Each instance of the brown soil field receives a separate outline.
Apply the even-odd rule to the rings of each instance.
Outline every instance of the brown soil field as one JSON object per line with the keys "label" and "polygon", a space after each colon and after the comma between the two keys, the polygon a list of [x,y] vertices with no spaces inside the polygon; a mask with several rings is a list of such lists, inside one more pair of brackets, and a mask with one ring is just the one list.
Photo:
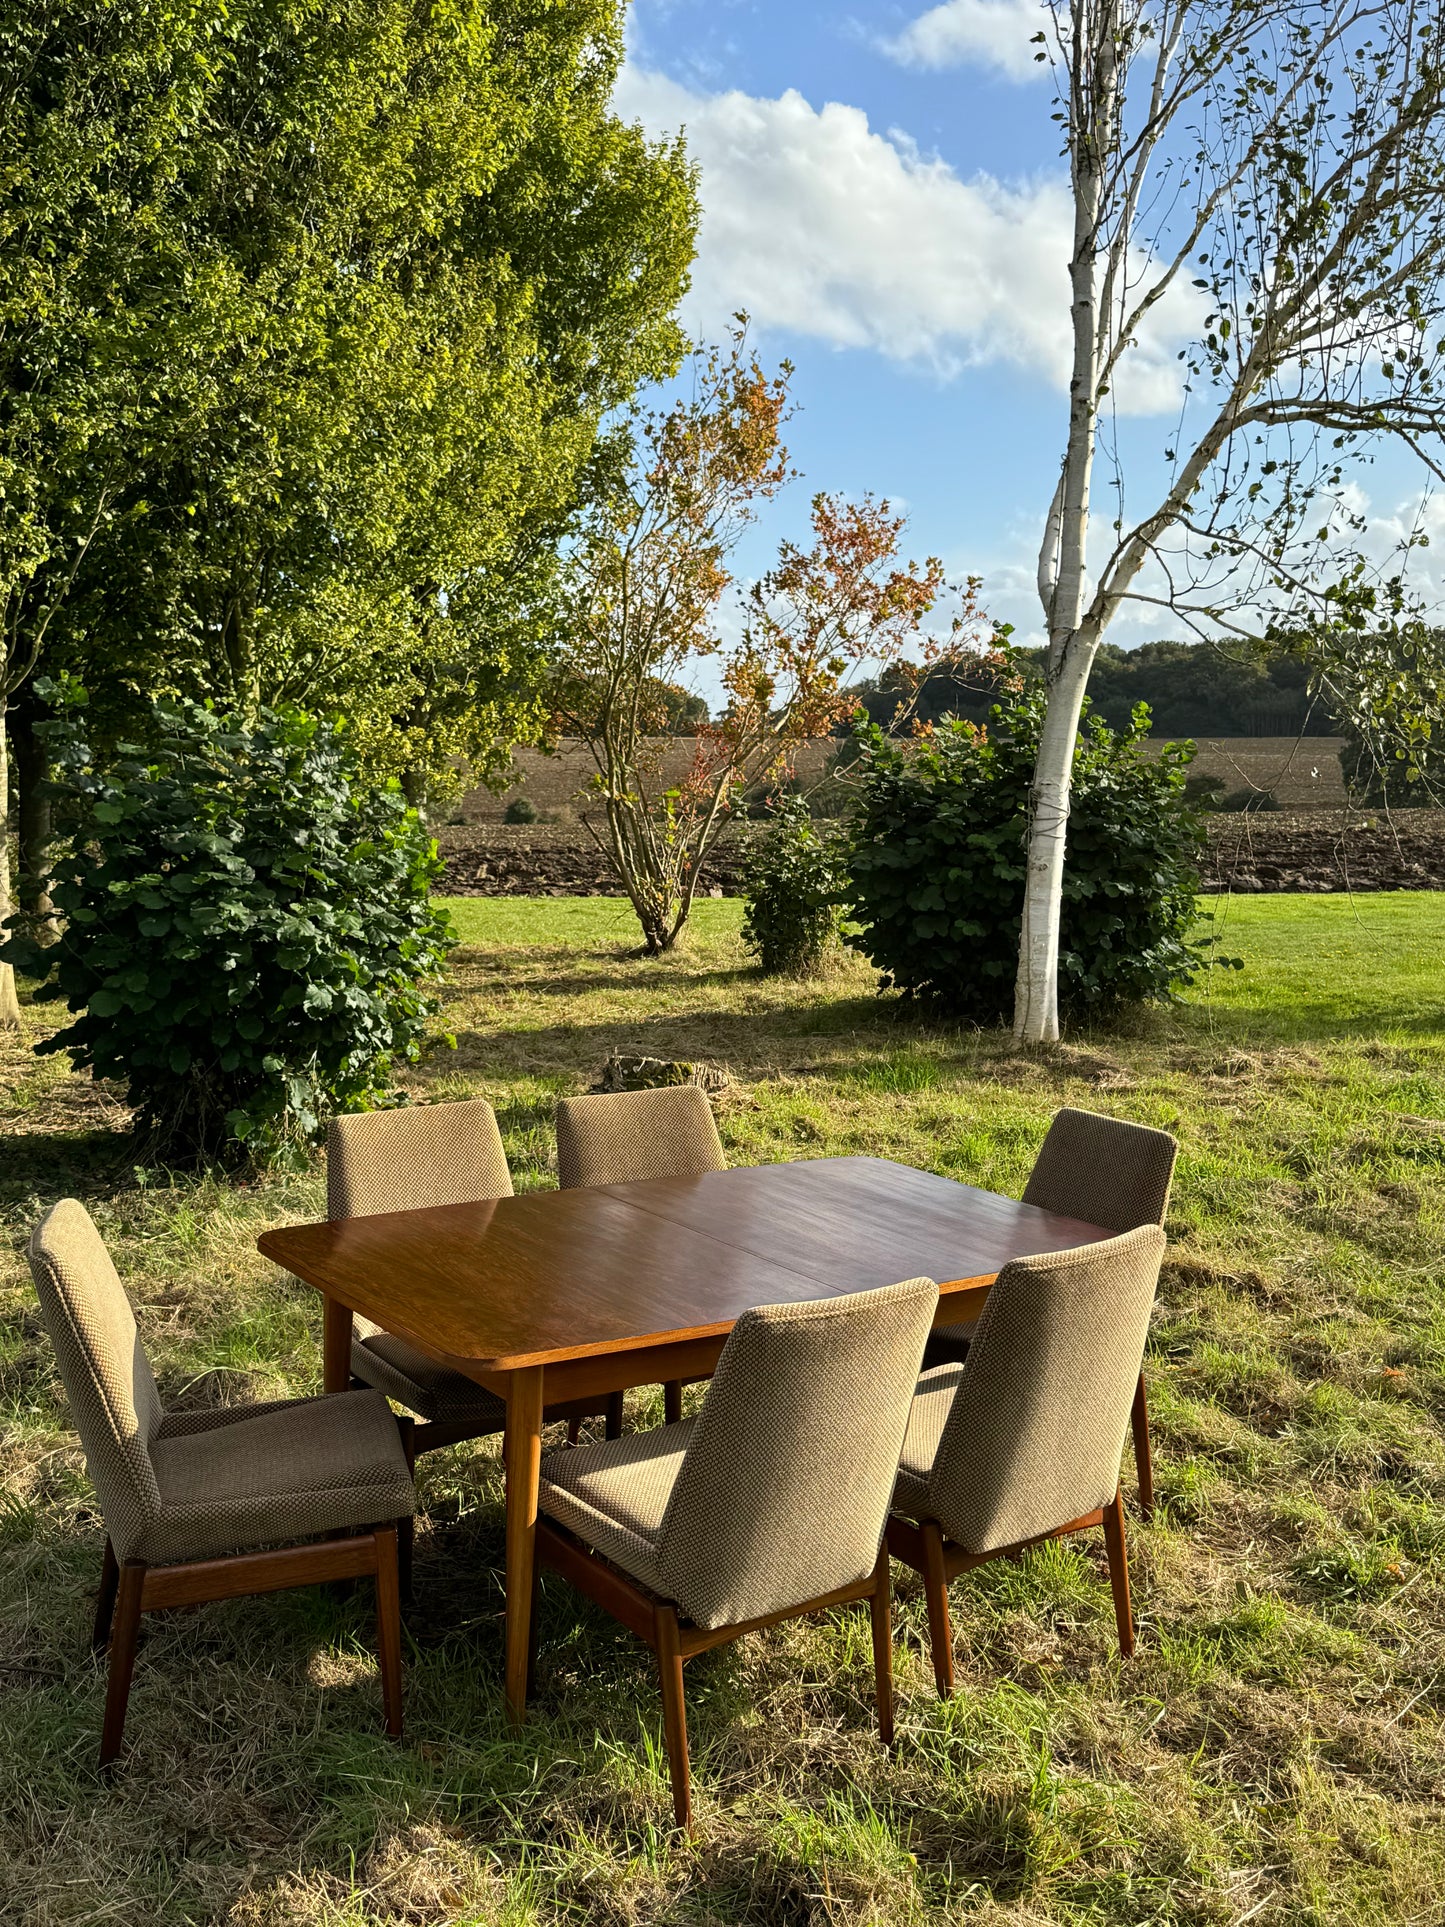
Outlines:
{"label": "brown soil field", "polygon": [[[1339,810],[1221,813],[1208,818],[1209,850],[1202,877],[1205,890],[1248,893],[1445,889],[1445,810],[1364,813]],[[486,821],[442,830],[439,841],[447,858],[446,893],[460,895],[620,895],[616,880],[580,821],[518,826]],[[729,832],[702,878],[704,894],[737,894],[746,823]]]}

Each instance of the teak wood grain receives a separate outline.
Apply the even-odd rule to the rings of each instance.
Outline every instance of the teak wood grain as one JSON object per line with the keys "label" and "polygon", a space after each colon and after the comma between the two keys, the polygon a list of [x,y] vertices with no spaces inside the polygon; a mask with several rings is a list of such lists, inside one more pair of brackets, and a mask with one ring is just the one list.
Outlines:
{"label": "teak wood grain", "polygon": [[495,1373],[725,1335],[741,1312],[755,1305],[839,1294],[927,1274],[947,1293],[986,1285],[1010,1258],[1072,1247],[1109,1235],[1102,1229],[883,1160],[857,1158],[739,1169],[624,1186],[571,1190],[290,1227],[263,1234],[260,1250],[327,1296],[456,1365]]}
{"label": "teak wood grain", "polygon": [[524,1713],[536,1535],[538,1472],[543,1405],[647,1383],[709,1376],[735,1319],[752,1306],[831,1296],[928,1275],[939,1283],[943,1321],[976,1315],[992,1280],[1010,1259],[1097,1242],[1109,1231],[882,1159],[852,1158],[734,1169],[695,1177],[533,1194],[476,1203],[286,1227],[260,1237],[262,1252],[325,1295],[325,1386],[344,1390],[349,1369],[352,1312],[359,1312],[507,1399],[507,1699],[514,1719]]}

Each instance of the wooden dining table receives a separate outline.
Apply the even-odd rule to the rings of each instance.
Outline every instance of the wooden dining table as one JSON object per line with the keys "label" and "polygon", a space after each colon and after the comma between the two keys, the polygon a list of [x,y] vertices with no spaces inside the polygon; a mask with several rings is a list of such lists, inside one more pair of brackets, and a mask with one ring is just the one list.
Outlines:
{"label": "wooden dining table", "polygon": [[844,1157],[731,1169],[692,1177],[558,1191],[278,1228],[260,1236],[259,1250],[324,1296],[324,1390],[343,1391],[349,1383],[352,1314],[356,1311],[506,1400],[506,1695],[514,1720],[525,1712],[543,1406],[654,1383],[710,1377],[734,1321],[748,1307],[837,1295],[928,1275],[940,1285],[939,1323],[964,1323],[981,1311],[991,1281],[1010,1259],[1096,1242],[1113,1235],[1102,1228],[878,1157]]}

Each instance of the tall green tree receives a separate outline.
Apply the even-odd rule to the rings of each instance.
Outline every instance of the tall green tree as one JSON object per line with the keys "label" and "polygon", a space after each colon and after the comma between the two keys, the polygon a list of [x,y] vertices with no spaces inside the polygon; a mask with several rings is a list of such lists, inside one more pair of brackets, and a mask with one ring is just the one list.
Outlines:
{"label": "tall green tree", "polygon": [[156,690],[214,696],[243,713],[277,701],[346,714],[371,763],[420,791],[466,759],[483,766],[540,717],[536,680],[558,541],[594,462],[600,422],[644,380],[673,370],[684,346],[672,315],[690,261],[697,206],[682,149],[654,145],[608,110],[622,44],[619,0],[56,0],[0,3],[0,162],[8,187],[0,222],[0,582],[10,694],[45,656],[88,682],[97,726],[129,724]]}

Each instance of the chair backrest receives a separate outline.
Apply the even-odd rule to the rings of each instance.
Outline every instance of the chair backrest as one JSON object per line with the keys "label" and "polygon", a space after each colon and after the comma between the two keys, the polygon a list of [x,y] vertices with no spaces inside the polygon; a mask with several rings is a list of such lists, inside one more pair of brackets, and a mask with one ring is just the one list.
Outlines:
{"label": "chair backrest", "polygon": [[929,1484],[930,1509],[953,1540],[971,1553],[984,1553],[1050,1532],[1110,1501],[1118,1488],[1120,1459],[1166,1243],[1161,1227],[1146,1225],[1097,1244],[1011,1262],[995,1279],[975,1331],[936,1454]]}
{"label": "chair backrest", "polygon": [[1176,1140],[1165,1131],[1066,1107],[1054,1117],[1022,1196],[1024,1202],[1121,1233],[1143,1225],[1164,1223],[1178,1147]]}
{"label": "chair backrest", "polygon": [[32,1231],[27,1254],[45,1322],[53,1343],[66,1393],[117,1559],[126,1560],[160,1512],[160,1495],[149,1451],[164,1414],[151,1368],[141,1343],[132,1309],[105,1245],[84,1206],[68,1198],[53,1205]]}
{"label": "chair backrest", "polygon": [[694,1084],[621,1093],[592,1095],[560,1100],[556,1114],[559,1184],[564,1189],[673,1177],[685,1177],[727,1168],[707,1093]]}
{"label": "chair backrest", "polygon": [[495,1114],[489,1102],[475,1099],[343,1115],[330,1119],[327,1138],[328,1218],[334,1219],[489,1200],[512,1195],[513,1187]]}
{"label": "chair backrest", "polygon": [[919,1279],[872,1291],[750,1310],[736,1320],[688,1444],[659,1532],[658,1553],[664,1584],[696,1624],[706,1628],[734,1624],[790,1608],[864,1578],[875,1566],[922,1358],[939,1295],[932,1280]]}

